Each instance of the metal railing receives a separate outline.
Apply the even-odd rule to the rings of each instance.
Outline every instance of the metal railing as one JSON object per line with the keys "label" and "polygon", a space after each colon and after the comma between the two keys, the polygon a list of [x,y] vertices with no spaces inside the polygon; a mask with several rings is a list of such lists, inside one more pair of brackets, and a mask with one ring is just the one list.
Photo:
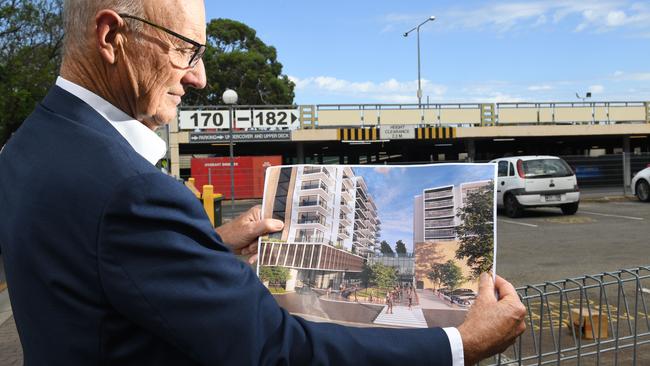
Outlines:
{"label": "metal railing", "polygon": [[[300,114],[300,123],[288,128],[316,128],[320,129],[350,127],[374,127],[396,125],[445,126],[468,127],[502,125],[536,125],[597,124],[627,124],[650,123],[650,101],[590,101],[588,102],[537,102],[515,103],[453,103],[417,104],[330,104],[285,106],[281,105],[251,106],[238,106],[237,111],[241,114],[253,113],[260,110],[296,110],[295,114]],[[213,111],[228,110],[227,106],[182,107],[181,111]],[[308,114],[300,113],[304,110],[310,110]],[[278,129],[277,125],[266,128]]]}
{"label": "metal railing", "polygon": [[650,365],[650,266],[584,276],[565,280],[521,287],[517,291],[528,312],[526,318],[527,330],[507,351],[491,360],[483,361],[481,365]]}

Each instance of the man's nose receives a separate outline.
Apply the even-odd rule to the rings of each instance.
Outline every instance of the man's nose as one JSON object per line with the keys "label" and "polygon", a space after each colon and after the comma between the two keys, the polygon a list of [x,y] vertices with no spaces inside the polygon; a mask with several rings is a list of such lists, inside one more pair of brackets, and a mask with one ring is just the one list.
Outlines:
{"label": "man's nose", "polygon": [[192,87],[198,89],[204,89],[207,83],[207,78],[204,64],[202,58],[196,65],[193,69],[187,71],[183,78],[181,79],[181,83],[185,86]]}

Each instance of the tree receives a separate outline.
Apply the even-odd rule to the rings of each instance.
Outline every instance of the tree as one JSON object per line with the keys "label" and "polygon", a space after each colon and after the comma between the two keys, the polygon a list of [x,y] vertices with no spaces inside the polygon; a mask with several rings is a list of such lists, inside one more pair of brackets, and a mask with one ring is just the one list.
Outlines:
{"label": "tree", "polygon": [[207,105],[222,104],[221,97],[226,88],[234,89],[238,93],[239,99],[238,103],[244,105],[259,105],[272,104],[289,105],[293,104],[295,84],[286,76],[282,74],[282,64],[277,61],[277,52],[275,48],[267,45],[257,37],[255,30],[240,22],[233,20],[220,18],[210,21],[207,26],[207,43],[206,52],[203,59],[206,67],[208,84],[204,90],[190,90],[184,101],[185,105]]}
{"label": "tree", "polygon": [[388,243],[384,240],[385,241],[381,241],[380,246],[380,252],[383,254],[394,254],[393,250],[392,249]]}
{"label": "tree", "polygon": [[385,289],[392,287],[395,283],[397,279],[397,272],[396,268],[378,263],[369,266],[370,284]]}
{"label": "tree", "polygon": [[431,270],[427,273],[426,277],[433,282],[435,287],[439,288],[442,282],[442,276],[444,264],[442,263],[433,263],[431,266]]}
{"label": "tree", "polygon": [[289,269],[285,267],[272,266],[262,266],[260,269],[260,279],[263,281],[267,281],[271,284],[278,285],[285,284],[289,277]]}
{"label": "tree", "polygon": [[465,280],[462,274],[461,268],[452,260],[449,260],[441,266],[440,281],[444,286],[451,289],[455,289]]}
{"label": "tree", "polygon": [[472,275],[477,278],[482,273],[492,269],[493,261],[494,238],[493,227],[494,212],[493,203],[493,184],[488,184],[477,191],[468,193],[466,201],[463,207],[459,209],[458,216],[462,224],[456,227],[456,231],[459,238],[460,244],[456,254],[457,259],[467,259],[467,263],[472,270]]}
{"label": "tree", "polygon": [[406,246],[402,240],[399,240],[396,242],[395,251],[398,254],[406,254],[407,252]]}
{"label": "tree", "polygon": [[434,286],[438,288],[442,285],[449,288],[454,289],[460,285],[465,280],[462,274],[461,268],[452,260],[449,260],[444,263],[436,263],[432,264],[431,269],[427,274],[427,278],[434,282]]}
{"label": "tree", "polygon": [[36,104],[42,100],[58,74],[61,61],[61,51],[63,39],[62,4],[62,0],[0,0],[0,66],[0,136],[0,147],[4,144],[33,110]]}

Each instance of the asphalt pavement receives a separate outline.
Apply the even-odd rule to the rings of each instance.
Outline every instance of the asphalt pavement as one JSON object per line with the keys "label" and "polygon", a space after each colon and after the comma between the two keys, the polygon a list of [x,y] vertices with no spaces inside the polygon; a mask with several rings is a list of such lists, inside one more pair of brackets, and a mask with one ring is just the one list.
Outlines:
{"label": "asphalt pavement", "polygon": [[581,202],[578,214],[571,216],[563,216],[559,209],[549,208],[527,210],[522,218],[512,219],[500,214],[497,223],[497,273],[505,277],[516,286],[540,283],[574,277],[650,265],[650,203],[622,199],[606,201]]}

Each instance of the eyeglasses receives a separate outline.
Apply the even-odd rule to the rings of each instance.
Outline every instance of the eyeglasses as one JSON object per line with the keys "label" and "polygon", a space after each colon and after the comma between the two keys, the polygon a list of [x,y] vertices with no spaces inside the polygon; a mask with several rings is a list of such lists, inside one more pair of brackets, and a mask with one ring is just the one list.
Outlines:
{"label": "eyeglasses", "polygon": [[192,45],[193,47],[193,53],[190,59],[188,64],[189,68],[194,68],[202,58],[206,50],[206,45],[197,42],[189,38],[179,34],[171,30],[139,17],[123,13],[117,14],[124,18],[128,18],[140,21],[167,33],[184,41]]}

